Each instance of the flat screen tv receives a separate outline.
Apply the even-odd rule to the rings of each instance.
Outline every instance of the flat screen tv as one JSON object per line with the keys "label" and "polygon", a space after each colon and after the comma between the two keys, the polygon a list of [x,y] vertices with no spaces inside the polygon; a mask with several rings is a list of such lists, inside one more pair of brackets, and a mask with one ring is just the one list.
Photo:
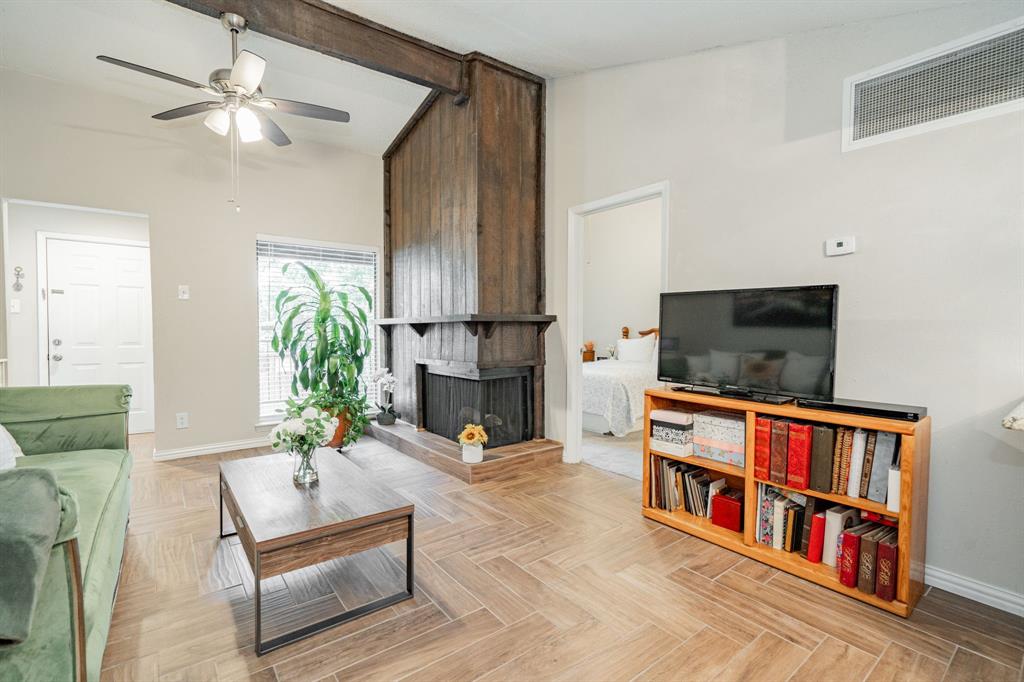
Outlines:
{"label": "flat screen tv", "polygon": [[721,390],[828,400],[833,398],[837,319],[838,285],[666,293],[661,294],[658,372],[660,381],[716,388]]}

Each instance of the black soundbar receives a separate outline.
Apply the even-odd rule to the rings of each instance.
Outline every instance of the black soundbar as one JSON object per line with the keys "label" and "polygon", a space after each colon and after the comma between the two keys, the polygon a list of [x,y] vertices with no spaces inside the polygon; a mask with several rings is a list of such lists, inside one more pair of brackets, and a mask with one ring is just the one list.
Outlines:
{"label": "black soundbar", "polygon": [[927,407],[884,403],[837,398],[831,401],[826,401],[803,398],[797,398],[797,405],[801,407],[856,414],[909,421],[918,421],[927,414]]}

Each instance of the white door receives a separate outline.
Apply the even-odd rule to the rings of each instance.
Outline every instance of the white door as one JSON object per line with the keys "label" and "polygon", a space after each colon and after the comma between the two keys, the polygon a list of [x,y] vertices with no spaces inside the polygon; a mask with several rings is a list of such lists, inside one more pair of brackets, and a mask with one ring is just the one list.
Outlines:
{"label": "white door", "polygon": [[149,251],[148,246],[98,242],[49,237],[45,240],[46,256],[45,292],[47,315],[47,356],[40,359],[47,364],[49,384],[55,386],[90,384],[130,384],[133,393],[129,415],[130,433],[152,432],[154,427],[151,297]]}

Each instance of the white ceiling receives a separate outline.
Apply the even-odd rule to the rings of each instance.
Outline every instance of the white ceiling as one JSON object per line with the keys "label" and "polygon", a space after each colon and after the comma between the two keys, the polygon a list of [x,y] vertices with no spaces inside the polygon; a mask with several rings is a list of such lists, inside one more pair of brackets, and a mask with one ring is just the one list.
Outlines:
{"label": "white ceiling", "polygon": [[[98,61],[96,55],[105,54],[206,84],[213,68],[231,66],[230,38],[217,20],[160,0],[77,0],[73,2],[43,2],[39,0],[0,0],[0,66],[79,85],[150,104],[153,113],[209,98],[204,93]],[[240,37],[240,46],[269,60],[262,87],[266,95],[324,105],[351,112],[351,122],[346,124],[315,120],[276,113],[272,117],[296,143],[327,143],[373,155],[381,155],[427,94],[426,88],[255,33],[246,33]],[[182,122],[151,121],[153,126],[178,127]],[[201,116],[189,120],[202,127]]]}
{"label": "white ceiling", "polygon": [[[618,65],[677,56],[719,46],[744,43],[865,20],[951,6],[966,0],[329,0],[334,5],[457,52],[479,51],[548,78]],[[1019,0],[970,0],[975,1],[1020,6]]]}

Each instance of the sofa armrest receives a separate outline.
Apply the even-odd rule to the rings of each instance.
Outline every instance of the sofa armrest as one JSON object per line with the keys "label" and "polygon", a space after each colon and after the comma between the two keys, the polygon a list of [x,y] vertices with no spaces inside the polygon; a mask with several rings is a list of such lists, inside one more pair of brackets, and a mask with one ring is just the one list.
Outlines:
{"label": "sofa armrest", "polygon": [[21,643],[29,636],[33,616],[51,553],[61,526],[61,500],[55,477],[51,471],[41,468],[23,467],[0,472],[0,499],[4,500],[0,513],[0,644]]}
{"label": "sofa armrest", "polygon": [[132,389],[126,385],[0,388],[0,421],[27,455],[90,449],[127,449],[127,421]]}

